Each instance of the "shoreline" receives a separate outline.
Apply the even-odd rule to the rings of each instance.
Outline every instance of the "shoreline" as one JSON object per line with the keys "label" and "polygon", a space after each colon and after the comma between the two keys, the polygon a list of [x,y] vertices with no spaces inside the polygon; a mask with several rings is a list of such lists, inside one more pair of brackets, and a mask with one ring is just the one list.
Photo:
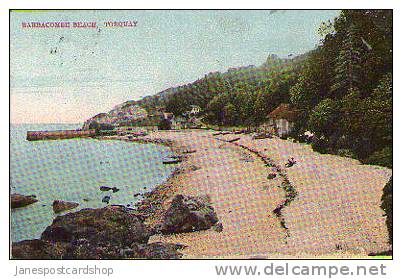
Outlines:
{"label": "shoreline", "polygon": [[[182,156],[183,160],[167,179],[164,183],[157,185],[149,192],[145,193],[142,200],[137,203],[137,211],[144,216],[147,224],[151,226],[160,221],[161,213],[165,210],[169,200],[176,194],[195,194],[208,196],[212,204],[217,211],[224,228],[222,234],[210,230],[197,232],[172,235],[152,235],[150,242],[180,243],[189,247],[182,250],[185,258],[264,258],[268,257],[279,258],[315,258],[319,257],[330,258],[351,258],[355,257],[366,258],[369,253],[378,252],[388,249],[385,221],[377,214],[382,212],[373,207],[376,217],[370,227],[380,227],[381,233],[371,235],[377,240],[368,245],[362,241],[365,237],[360,237],[356,234],[339,236],[337,231],[326,232],[339,239],[316,249],[307,245],[310,240],[316,243],[312,246],[317,246],[320,240],[312,238],[314,234],[318,234],[319,239],[323,235],[311,229],[308,224],[302,224],[295,227],[295,223],[301,223],[295,217],[300,216],[303,210],[309,212],[308,208],[304,209],[294,203],[300,203],[300,194],[302,200],[304,193],[298,187],[298,178],[294,170],[300,166],[299,161],[296,166],[285,170],[281,167],[282,161],[277,158],[271,158],[263,148],[253,145],[253,143],[279,142],[283,145],[292,145],[307,149],[308,147],[300,144],[278,139],[251,140],[250,135],[239,135],[227,134],[214,136],[212,131],[188,130],[184,131],[168,131],[156,132],[141,138],[127,139],[118,138],[132,142],[162,144],[168,146],[176,156]],[[264,220],[255,217],[252,223],[268,223],[270,230],[260,230],[268,224],[258,225],[256,229],[251,227],[251,223],[241,220],[244,224],[238,222],[240,218],[229,218],[228,212],[223,209],[229,205],[235,203],[233,196],[220,194],[214,195],[210,188],[194,187],[194,182],[200,182],[200,176],[208,184],[227,190],[225,186],[217,185],[234,182],[238,189],[232,189],[232,192],[245,190],[237,182],[244,182],[241,177],[236,177],[237,181],[226,181],[219,176],[219,171],[207,172],[201,172],[205,164],[204,152],[212,156],[217,155],[210,151],[217,149],[231,150],[229,156],[220,153],[232,167],[238,167],[238,162],[229,161],[243,152],[252,159],[253,163],[257,163],[258,175],[260,179],[274,170],[279,171],[277,176],[290,184],[292,188],[288,189],[282,184],[278,185],[278,179],[259,181],[253,185],[269,191],[272,195],[268,197],[262,197],[258,202],[252,197],[252,203],[270,203],[271,208],[257,208],[266,212],[252,213]],[[358,165],[375,170],[383,171],[381,179],[385,181],[384,176],[391,176],[391,170],[381,167],[360,165],[353,161],[353,165]],[[238,247],[226,243],[241,238],[242,230],[248,226],[253,233],[240,239]],[[243,206],[237,205],[239,210],[245,211],[246,215],[251,213]],[[309,151],[317,157],[326,157],[334,155],[324,155]],[[350,161],[350,159],[335,156],[338,161]],[[237,222],[237,227],[225,221],[225,219]],[[184,154],[191,149],[196,150],[196,153]],[[270,245],[258,245],[266,241],[271,241]],[[240,137],[239,141],[230,142],[234,137]],[[209,176],[214,177],[218,182],[211,182]],[[213,249],[220,243],[221,249]],[[362,225],[353,229],[362,230]],[[375,196],[380,197],[382,193],[377,192]],[[367,212],[367,216],[372,216],[373,212]],[[300,234],[305,235],[304,239],[300,239]],[[374,221],[384,221],[378,224]],[[207,161],[213,162],[210,157]],[[231,171],[225,167],[225,171]]]}
{"label": "shoreline", "polygon": [[[370,254],[377,254],[393,248],[388,242],[388,233],[385,223],[384,213],[380,207],[383,188],[392,174],[392,170],[382,167],[364,165],[353,159],[313,152],[310,146],[277,138],[267,139],[254,139],[250,134],[228,133],[219,133],[209,130],[178,130],[174,131],[157,131],[142,137],[108,136],[97,137],[98,140],[117,140],[144,144],[151,143],[169,147],[171,156],[179,161],[167,178],[144,193],[129,211],[142,221],[153,235],[149,239],[149,245],[178,245],[183,248],[180,252],[184,258],[227,258],[231,259],[290,258],[368,258]],[[163,217],[173,198],[178,195],[205,198],[214,209],[223,228],[219,230],[210,229],[192,232],[171,234],[160,234],[157,228],[163,221]],[[289,158],[296,160],[289,166]]]}

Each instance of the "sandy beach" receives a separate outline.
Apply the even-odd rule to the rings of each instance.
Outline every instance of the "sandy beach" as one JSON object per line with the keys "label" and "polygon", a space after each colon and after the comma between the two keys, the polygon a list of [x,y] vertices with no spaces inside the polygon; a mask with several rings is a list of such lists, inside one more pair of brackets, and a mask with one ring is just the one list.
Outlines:
{"label": "sandy beach", "polygon": [[[297,143],[277,138],[255,140],[249,135],[216,135],[216,132],[200,130],[183,130],[154,132],[140,140],[144,141],[169,143],[175,152],[179,154],[190,150],[195,152],[186,154],[183,162],[178,166],[179,170],[164,184],[154,190],[150,199],[156,198],[161,201],[162,208],[166,209],[171,198],[177,194],[207,196],[215,209],[223,228],[222,232],[210,230],[170,235],[155,235],[151,237],[150,242],[158,241],[183,244],[187,246],[182,252],[185,258],[264,258],[365,257],[369,254],[389,250],[388,237],[384,214],[380,207],[382,190],[392,174],[391,170],[383,167],[363,165],[358,160],[331,155],[325,155],[314,152],[309,145]],[[285,225],[281,224],[280,219],[273,211],[285,200],[286,192],[282,185],[285,176],[297,192],[297,196],[280,211]],[[292,156],[298,163],[287,169],[285,165]],[[157,212],[146,221],[153,224],[158,221],[159,216]],[[267,167],[261,157],[269,158],[273,164]],[[277,174],[274,179],[267,179],[269,173]]]}

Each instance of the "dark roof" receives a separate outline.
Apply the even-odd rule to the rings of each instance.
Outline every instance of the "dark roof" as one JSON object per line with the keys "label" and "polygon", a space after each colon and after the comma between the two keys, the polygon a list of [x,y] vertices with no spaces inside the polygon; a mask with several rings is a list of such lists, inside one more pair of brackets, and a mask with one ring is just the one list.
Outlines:
{"label": "dark roof", "polygon": [[298,113],[297,110],[293,109],[290,104],[286,104],[282,103],[270,113],[268,114],[267,118],[280,119],[294,120],[296,117]]}

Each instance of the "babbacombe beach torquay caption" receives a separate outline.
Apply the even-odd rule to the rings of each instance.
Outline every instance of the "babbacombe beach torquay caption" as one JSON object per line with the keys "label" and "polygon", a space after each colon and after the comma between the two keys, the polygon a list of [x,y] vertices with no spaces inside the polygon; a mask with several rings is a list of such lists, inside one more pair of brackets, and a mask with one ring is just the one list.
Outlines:
{"label": "babbacombe beach torquay caption", "polygon": [[57,22],[21,22],[21,27],[24,28],[96,28],[101,26],[104,27],[136,27],[139,21],[131,20],[127,20],[125,21],[106,21],[102,22],[90,21],[76,21],[72,22],[68,21],[64,22],[65,21]]}

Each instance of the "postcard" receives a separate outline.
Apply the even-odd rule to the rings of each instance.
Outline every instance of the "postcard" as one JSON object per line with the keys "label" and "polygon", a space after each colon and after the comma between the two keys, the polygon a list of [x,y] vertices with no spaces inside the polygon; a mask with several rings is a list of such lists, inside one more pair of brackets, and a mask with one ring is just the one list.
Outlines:
{"label": "postcard", "polygon": [[393,174],[393,10],[10,10],[10,259],[132,259],[364,259],[376,257],[392,258]]}

